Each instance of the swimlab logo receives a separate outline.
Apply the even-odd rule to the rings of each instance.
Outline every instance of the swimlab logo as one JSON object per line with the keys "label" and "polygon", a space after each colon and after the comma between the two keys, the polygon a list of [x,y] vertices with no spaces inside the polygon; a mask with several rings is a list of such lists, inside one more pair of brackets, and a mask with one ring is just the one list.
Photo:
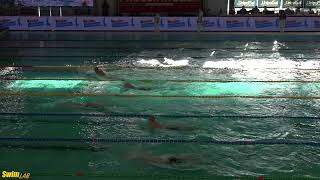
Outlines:
{"label": "swimlab logo", "polygon": [[91,19],[84,19],[83,22],[84,27],[96,27],[103,26],[101,22],[97,20]]}
{"label": "swimlab logo", "polygon": [[4,178],[8,179],[11,178],[23,179],[27,179],[31,178],[31,177],[30,173],[27,172],[23,173],[15,171],[7,172],[9,171],[2,171],[2,173],[1,177]]}
{"label": "swimlab logo", "polygon": [[262,28],[273,27],[273,22],[272,21],[264,20],[256,20],[255,23],[255,27],[258,28]]}
{"label": "swimlab logo", "polygon": [[183,21],[175,19],[171,20],[168,20],[168,28],[171,28],[184,27],[186,26],[186,23]]}

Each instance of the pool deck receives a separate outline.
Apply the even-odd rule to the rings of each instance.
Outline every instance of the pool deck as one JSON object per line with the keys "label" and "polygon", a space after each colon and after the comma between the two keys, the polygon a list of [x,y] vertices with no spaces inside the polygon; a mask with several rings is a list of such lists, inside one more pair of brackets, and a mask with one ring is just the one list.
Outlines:
{"label": "pool deck", "polygon": [[278,35],[320,35],[320,32],[309,31],[281,32],[262,31],[258,32],[254,31],[212,31],[208,32],[208,31],[199,32],[191,31],[193,32],[187,31],[163,31],[157,32],[151,31],[153,32],[147,31],[87,31],[89,30],[83,31],[72,31],[68,30],[64,31],[59,30],[59,31],[34,30],[30,31],[22,30],[9,30],[5,29],[3,33],[10,31],[10,33],[19,33],[23,32],[32,33],[42,33],[46,34],[51,33],[73,33],[71,34],[78,33],[88,33],[117,34],[126,34],[130,33],[135,34],[156,35],[163,34],[170,34],[174,35],[175,34],[179,35],[183,34],[196,35],[212,35],[217,34],[224,35],[222,34],[229,35],[273,35],[271,34]]}

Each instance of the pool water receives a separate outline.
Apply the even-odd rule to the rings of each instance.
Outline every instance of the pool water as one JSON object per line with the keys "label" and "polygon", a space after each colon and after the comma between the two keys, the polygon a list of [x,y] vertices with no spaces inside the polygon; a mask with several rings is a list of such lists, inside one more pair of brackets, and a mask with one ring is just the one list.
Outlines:
{"label": "pool water", "polygon": [[[0,40],[1,82],[0,170],[30,172],[33,179],[73,179],[79,176],[92,179],[182,179],[197,179],[201,177],[209,179],[227,179],[266,176],[282,178],[294,176],[320,178],[320,115],[320,62],[319,35],[243,34],[228,34],[132,33],[11,32]],[[184,130],[154,129],[148,125],[148,116],[155,116],[158,122],[166,126],[179,126]],[[96,65],[102,68],[107,74],[110,81],[97,78],[93,69]],[[135,86],[151,88],[151,90],[128,89],[124,87],[125,80]],[[172,156],[182,158],[181,163],[166,163],[163,159]],[[93,106],[84,107],[87,102]]]}

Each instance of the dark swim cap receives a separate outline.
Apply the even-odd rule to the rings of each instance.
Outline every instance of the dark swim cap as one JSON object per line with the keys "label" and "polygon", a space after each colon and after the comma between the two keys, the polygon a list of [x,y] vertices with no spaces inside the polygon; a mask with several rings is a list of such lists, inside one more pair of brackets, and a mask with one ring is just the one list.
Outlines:
{"label": "dark swim cap", "polygon": [[172,156],[169,156],[171,157],[168,157],[168,163],[171,164],[178,164],[182,163],[182,160],[176,157]]}

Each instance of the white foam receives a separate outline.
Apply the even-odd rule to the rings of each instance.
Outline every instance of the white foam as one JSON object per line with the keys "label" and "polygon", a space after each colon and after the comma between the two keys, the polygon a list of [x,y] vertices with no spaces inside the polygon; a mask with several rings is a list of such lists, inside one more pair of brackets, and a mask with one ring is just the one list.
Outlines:
{"label": "white foam", "polygon": [[207,61],[203,64],[203,68],[214,68],[229,69],[227,68],[234,69],[271,69],[273,68],[278,69],[276,68],[282,69],[280,68],[288,69],[292,69],[296,68],[303,69],[316,69],[320,68],[320,62],[314,61],[296,62],[298,61],[287,60],[283,58],[279,58],[277,61],[265,59],[261,59],[241,60],[242,61],[237,60],[233,60],[215,61]]}
{"label": "white foam", "polygon": [[163,58],[166,60],[162,63],[164,63],[163,65],[164,67],[169,66],[185,66],[189,65],[189,60],[176,60],[176,61],[172,59],[167,58]]}
{"label": "white foam", "polygon": [[148,60],[142,59],[138,61],[137,60],[138,65],[143,66],[160,66],[161,64],[158,60],[154,59]]}
{"label": "white foam", "polygon": [[144,67],[157,67],[155,66],[162,67],[171,67],[188,66],[189,64],[189,60],[185,59],[179,60],[175,60],[168,58],[164,58],[164,59],[163,63],[156,59],[152,59],[148,60],[144,59],[139,60],[136,65]]}

